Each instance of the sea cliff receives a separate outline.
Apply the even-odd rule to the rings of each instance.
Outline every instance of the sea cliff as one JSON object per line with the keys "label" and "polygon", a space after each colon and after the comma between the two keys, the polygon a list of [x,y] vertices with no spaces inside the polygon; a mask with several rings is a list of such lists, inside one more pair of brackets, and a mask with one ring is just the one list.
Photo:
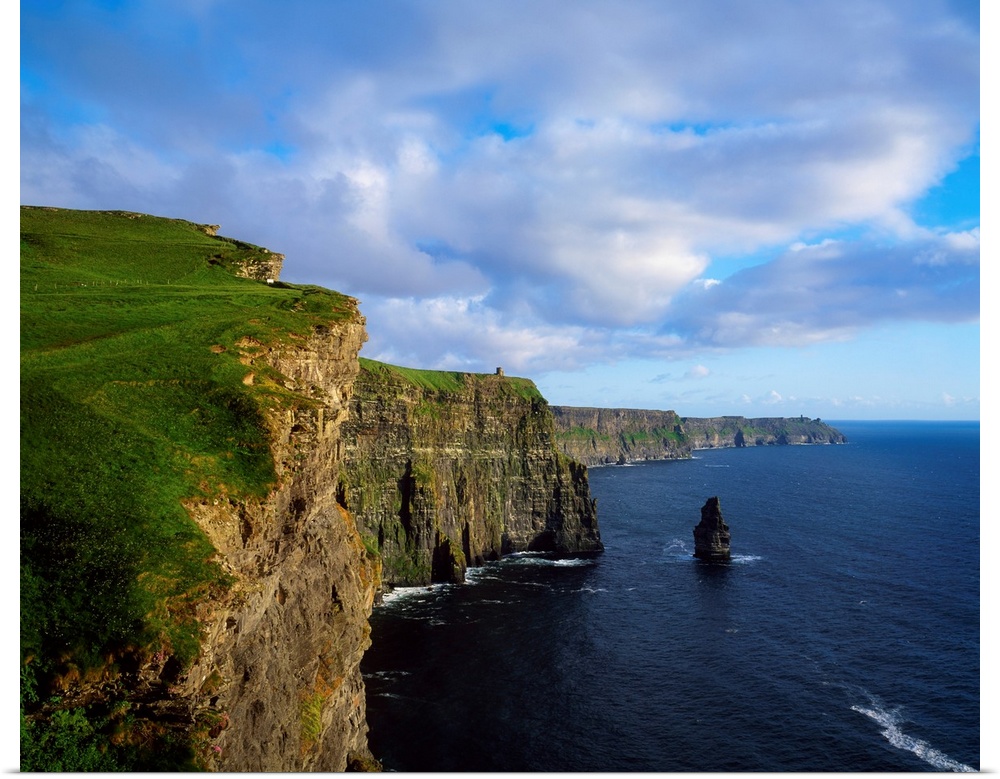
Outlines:
{"label": "sea cliff", "polygon": [[542,551],[567,554],[587,554],[602,551],[594,500],[590,497],[586,468],[555,450],[553,414],[532,382],[503,375],[417,371],[363,360],[344,429],[345,459],[339,495],[371,546],[377,548],[383,563],[383,579],[389,584],[420,584],[463,580],[465,569],[516,551]]}
{"label": "sea cliff", "polygon": [[365,548],[353,518],[336,500],[337,475],[342,465],[341,427],[347,415],[357,369],[357,353],[365,339],[364,320],[357,312],[350,320],[316,328],[311,336],[281,348],[244,341],[241,359],[250,373],[266,368],[278,372],[285,389],[302,400],[274,410],[268,419],[278,482],[262,501],[235,500],[187,501],[188,510],[212,542],[224,566],[236,582],[221,602],[205,604],[201,618],[204,638],[201,651],[175,694],[196,709],[211,706],[226,723],[206,753],[208,768],[226,771],[342,771],[351,766],[369,764],[364,686],[360,671],[361,656],[370,644],[368,620],[380,583],[378,557]]}
{"label": "sea cliff", "polygon": [[21,220],[21,764],[22,770],[105,770],[338,771],[379,767],[367,744],[366,703],[359,662],[370,643],[370,612],[387,586],[463,581],[466,569],[517,551],[589,556],[603,550],[586,464],[688,456],[696,448],[842,441],[844,437],[818,420],[690,419],[668,411],[551,407],[530,380],[497,374],[421,371],[358,358],[367,334],[357,300],[330,290],[278,281],[283,255],[217,234],[218,227],[138,214],[22,207]]}
{"label": "sea cliff", "polygon": [[747,418],[739,416],[729,416],[706,418],[682,417],[673,411],[553,406],[557,447],[562,453],[588,465],[622,463],[647,460],[688,458],[694,450],[710,448],[805,444],[846,443],[846,436],[819,419],[797,418]]}
{"label": "sea cliff", "polygon": [[24,207],[22,211],[21,508],[21,764],[22,770],[105,770],[338,771],[379,767],[368,748],[361,657],[370,643],[368,617],[385,585],[463,580],[465,568],[517,550],[589,555],[602,549],[586,468],[556,451],[553,413],[531,381],[497,375],[416,371],[360,360],[366,325],[356,300],[328,290],[277,282],[282,255],[216,234],[218,227],[125,212],[86,212]]}

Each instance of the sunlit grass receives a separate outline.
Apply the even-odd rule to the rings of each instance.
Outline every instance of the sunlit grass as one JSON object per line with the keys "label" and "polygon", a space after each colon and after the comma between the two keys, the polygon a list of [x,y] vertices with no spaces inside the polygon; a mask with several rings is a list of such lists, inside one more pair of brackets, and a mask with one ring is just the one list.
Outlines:
{"label": "sunlit grass", "polygon": [[193,607],[229,586],[210,543],[182,506],[183,499],[225,494],[239,498],[264,497],[273,486],[275,475],[265,416],[268,407],[297,402],[267,369],[257,368],[253,384],[243,383],[249,369],[240,360],[240,343],[282,344],[354,315],[353,303],[342,295],[316,287],[273,285],[232,275],[241,263],[268,256],[265,249],[211,235],[189,222],[124,213],[21,208],[21,647],[29,684],[41,689],[68,667],[88,668],[110,663],[123,651],[168,650],[187,663],[196,655],[200,638]]}
{"label": "sunlit grass", "polygon": [[[442,393],[453,393],[463,391],[473,382],[482,380],[495,374],[461,372],[418,369],[402,367],[380,362],[365,358],[360,358],[361,368],[375,376],[395,377],[422,389]],[[529,400],[544,402],[544,398],[531,380],[523,378],[505,376],[502,385],[519,396]]]}

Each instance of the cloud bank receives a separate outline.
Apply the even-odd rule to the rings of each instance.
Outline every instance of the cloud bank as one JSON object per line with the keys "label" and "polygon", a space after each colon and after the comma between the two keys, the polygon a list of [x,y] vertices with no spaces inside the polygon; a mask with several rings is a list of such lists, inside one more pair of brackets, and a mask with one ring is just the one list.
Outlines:
{"label": "cloud bank", "polygon": [[532,374],[636,357],[671,357],[746,346],[792,346],[843,339],[882,321],[963,322],[979,317],[979,224],[917,224],[913,207],[976,149],[979,118],[979,30],[966,4],[919,0],[644,2],[345,2],[189,1],[166,5],[88,3],[22,8],[21,202],[82,208],[122,208],[221,224],[222,232],[286,253],[285,279],[322,284],[359,297],[369,321],[367,356],[426,367],[490,370],[497,365]]}

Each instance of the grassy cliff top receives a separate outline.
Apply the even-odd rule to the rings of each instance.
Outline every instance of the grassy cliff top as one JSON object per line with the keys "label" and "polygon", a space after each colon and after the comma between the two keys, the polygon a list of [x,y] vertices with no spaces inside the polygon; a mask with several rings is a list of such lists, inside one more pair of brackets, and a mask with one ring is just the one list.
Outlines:
{"label": "grassy cliff top", "polygon": [[375,376],[394,378],[398,381],[423,389],[445,394],[462,392],[475,382],[500,380],[517,394],[529,401],[545,401],[533,381],[525,378],[504,376],[500,377],[496,374],[427,370],[402,367],[380,362],[365,358],[360,358],[361,369]]}
{"label": "grassy cliff top", "polygon": [[34,685],[72,666],[83,669],[111,662],[118,653],[146,646],[169,650],[183,660],[192,658],[199,644],[193,605],[227,583],[207,539],[181,506],[184,498],[225,494],[241,497],[266,495],[275,477],[264,414],[266,408],[298,401],[256,365],[253,386],[243,384],[248,370],[239,360],[238,343],[274,344],[310,334],[313,328],[356,316],[354,300],[317,287],[270,284],[234,276],[232,272],[269,254],[266,249],[213,235],[213,228],[178,220],[130,213],[21,207],[21,646],[29,681],[21,695],[37,695]]}

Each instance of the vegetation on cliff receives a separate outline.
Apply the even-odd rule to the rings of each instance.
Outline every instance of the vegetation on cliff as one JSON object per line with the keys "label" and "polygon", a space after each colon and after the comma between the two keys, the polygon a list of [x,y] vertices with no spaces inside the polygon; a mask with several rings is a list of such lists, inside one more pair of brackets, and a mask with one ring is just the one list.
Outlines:
{"label": "vegetation on cliff", "polygon": [[435,581],[463,581],[465,568],[515,551],[534,550],[569,554],[597,552],[602,548],[585,468],[559,453],[554,446],[553,418],[548,404],[531,380],[503,375],[414,370],[363,359],[344,432],[345,456],[339,499],[355,517],[362,534],[383,559],[383,580],[390,584],[423,584]]}
{"label": "vegetation on cliff", "polygon": [[842,443],[847,440],[841,433],[819,419],[799,418],[747,418],[740,416],[727,416],[708,418],[681,417],[674,411],[627,409],[609,409],[554,406],[556,442],[559,450],[588,465],[660,459],[674,459],[690,457],[693,450],[709,448],[818,443]]}
{"label": "vegetation on cliff", "polygon": [[[281,254],[215,234],[216,227],[137,214],[21,207],[21,387],[20,592],[22,770],[161,770],[212,766],[242,770],[337,770],[368,763],[360,658],[369,641],[366,617],[381,580],[396,585],[463,580],[465,568],[518,550],[590,555],[603,549],[584,463],[689,456],[692,448],[840,441],[844,437],[818,420],[690,419],[671,412],[550,407],[531,380],[494,374],[417,370],[356,358],[366,335],[354,299],[317,287],[277,283]],[[228,732],[230,713],[241,722]]]}
{"label": "vegetation on cliff", "polygon": [[[501,374],[480,374],[464,372],[419,369],[397,366],[365,358],[359,358],[362,369],[368,374],[384,381],[398,381],[410,384],[417,388],[437,393],[440,400],[446,402],[451,393],[460,393],[474,383],[487,377]],[[504,380],[500,386],[529,402],[547,404],[535,384],[530,379],[504,376]]]}
{"label": "vegetation on cliff", "polygon": [[[211,544],[181,504],[186,499],[212,500],[219,496],[262,497],[276,481],[268,427],[268,411],[312,402],[285,389],[280,376],[257,363],[251,373],[240,357],[276,344],[293,342],[354,312],[347,297],[316,287],[275,284],[233,275],[271,272],[273,258],[265,249],[214,235],[213,227],[125,212],[91,212],[21,207],[21,633],[22,769],[173,768],[197,758],[189,740],[145,720],[140,726],[128,702],[116,696],[117,684],[152,656],[169,657],[163,686],[196,656],[201,638],[196,608],[230,585]],[[107,691],[99,700],[78,700],[63,695],[84,680]]]}

